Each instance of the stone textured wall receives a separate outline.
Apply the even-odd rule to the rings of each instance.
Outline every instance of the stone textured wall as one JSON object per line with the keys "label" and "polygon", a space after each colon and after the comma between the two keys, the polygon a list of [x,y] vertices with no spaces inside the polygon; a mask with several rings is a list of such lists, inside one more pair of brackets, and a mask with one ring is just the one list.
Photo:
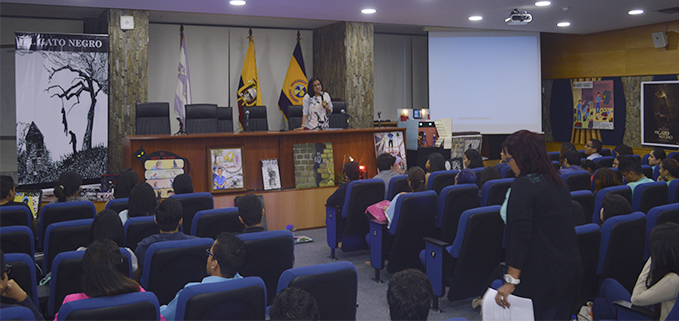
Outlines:
{"label": "stone textured wall", "polygon": [[623,143],[634,148],[641,148],[640,110],[641,82],[653,80],[653,76],[631,76],[629,77],[621,77],[626,103],[626,115],[625,130],[623,138]]}
{"label": "stone textured wall", "polygon": [[324,89],[347,103],[349,113],[354,117],[350,119],[350,125],[355,128],[373,128],[374,102],[374,32],[373,23],[342,22],[315,29],[314,30],[314,68],[315,76],[320,78],[324,85]]}
{"label": "stone textured wall", "polygon": [[[146,102],[148,98],[148,75],[147,71],[148,65],[148,58],[147,54],[148,44],[149,11],[109,9],[108,14],[108,29],[110,48],[109,59],[110,69],[109,88],[109,173],[116,173],[121,170],[122,162],[122,136],[135,134],[136,117],[134,105],[138,102]],[[134,30],[120,30],[120,16],[134,16]]]}
{"label": "stone textured wall", "polygon": [[293,147],[293,153],[295,161],[295,174],[296,188],[307,188],[333,186],[335,185],[334,178],[334,164],[332,143],[308,143],[306,144],[295,144]]}
{"label": "stone textured wall", "polygon": [[550,114],[551,102],[551,96],[553,84],[554,80],[543,80],[542,83],[542,130],[544,133],[545,141],[554,141],[551,125],[551,118]]}

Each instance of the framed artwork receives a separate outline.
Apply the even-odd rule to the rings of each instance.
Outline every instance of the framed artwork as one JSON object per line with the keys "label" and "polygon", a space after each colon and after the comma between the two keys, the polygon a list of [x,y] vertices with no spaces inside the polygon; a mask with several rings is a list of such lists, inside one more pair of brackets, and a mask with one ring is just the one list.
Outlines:
{"label": "framed artwork", "polygon": [[207,153],[208,163],[208,169],[211,169],[209,181],[209,192],[222,192],[245,191],[244,180],[243,157],[243,146],[236,146],[234,147],[208,147]]}
{"label": "framed artwork", "polygon": [[679,148],[679,120],[676,108],[679,101],[679,81],[651,81],[641,83],[641,139],[642,145],[647,145],[671,148]]}
{"label": "framed artwork", "polygon": [[293,144],[293,153],[295,161],[295,176],[296,188],[307,188],[335,186],[334,160],[332,143],[317,143]]}
{"label": "framed artwork", "polygon": [[266,159],[261,161],[262,174],[264,190],[281,189],[281,185],[280,172],[278,163],[278,159]]}
{"label": "framed artwork", "polygon": [[376,157],[383,153],[388,153],[396,158],[395,164],[395,168],[399,170],[405,170],[407,167],[406,159],[405,144],[402,132],[398,131],[392,132],[384,132],[374,133],[375,147]]}

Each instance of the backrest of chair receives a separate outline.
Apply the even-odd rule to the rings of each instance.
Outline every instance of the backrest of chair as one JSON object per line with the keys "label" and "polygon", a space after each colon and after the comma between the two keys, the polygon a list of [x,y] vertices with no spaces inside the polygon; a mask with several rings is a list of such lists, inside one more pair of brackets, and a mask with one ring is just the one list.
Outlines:
{"label": "backrest of chair", "polygon": [[632,208],[632,211],[640,211],[646,214],[651,208],[667,204],[668,194],[668,186],[666,182],[662,181],[658,181],[656,182],[644,183],[636,186],[633,195],[633,199],[631,204]]}
{"label": "backrest of chair", "polygon": [[649,178],[649,179],[653,179],[653,168],[649,165],[642,165],[642,170],[645,176]]}
{"label": "backrest of chair", "polygon": [[129,198],[117,198],[119,199],[114,199],[107,202],[106,205],[106,209],[110,209],[118,213],[128,208],[128,206]]}
{"label": "backrest of chair", "polygon": [[435,191],[427,191],[403,194],[398,199],[395,209],[394,216],[389,229],[389,234],[394,235],[393,239],[387,272],[394,273],[409,268],[422,268],[419,258],[419,252],[425,248],[423,237],[433,236],[433,233],[435,225],[437,204],[437,195]]}
{"label": "backrest of chair", "polygon": [[591,191],[587,190],[581,190],[577,191],[571,191],[571,200],[577,201],[581,205],[583,209],[584,216],[587,223],[591,223],[591,216],[588,214],[593,212],[594,208],[595,199],[594,195]]}
{"label": "backrest of chair", "polygon": [[577,297],[579,302],[583,300],[587,300],[589,297],[593,297],[597,289],[596,278],[596,271],[597,267],[601,241],[601,232],[599,226],[593,223],[578,226],[576,226],[575,230],[583,268],[583,280],[580,293]]}
{"label": "backrest of chair", "polygon": [[[267,113],[266,106],[253,106],[249,107],[243,107],[243,120],[244,124],[243,125],[246,131],[268,131],[268,126]],[[249,120],[245,120],[247,119],[245,115],[248,111],[250,112],[249,116]]]}
{"label": "backrest of chair", "polygon": [[559,159],[560,152],[558,151],[555,151],[551,152],[547,152],[548,155],[551,161],[558,161]]}
{"label": "backrest of chair", "polygon": [[125,247],[132,249],[136,249],[138,243],[145,238],[152,235],[160,233],[159,227],[154,220],[154,216],[144,216],[140,217],[134,217],[130,218],[126,221],[124,225],[125,237]]}
{"label": "backrest of chair", "polygon": [[659,175],[660,166],[659,165],[655,165],[657,166],[653,167],[653,177],[650,179],[653,179],[655,181],[658,179]]}
{"label": "backrest of chair", "polygon": [[667,153],[666,158],[673,158],[678,155],[679,155],[679,151],[677,151],[673,152]]}
{"label": "backrest of chair", "polygon": [[31,321],[35,321],[36,318],[32,311],[28,308],[23,306],[14,306],[12,307],[3,308],[1,314],[4,320],[12,320]]}
{"label": "backrest of chair", "polygon": [[409,192],[410,190],[407,179],[407,175],[400,175],[390,179],[389,186],[387,194],[387,199],[391,201],[394,196],[402,192]]}
{"label": "backrest of chair", "polygon": [[427,183],[427,190],[434,190],[439,196],[442,190],[442,189],[446,187],[451,185],[455,185],[455,178],[459,172],[458,170],[450,170],[446,171],[439,171],[431,173]]}
{"label": "backrest of chair", "polygon": [[482,189],[482,192],[480,200],[480,206],[500,205],[503,204],[507,191],[511,186],[516,178],[507,178],[501,179],[491,180],[485,183]]}
{"label": "backrest of chair", "polygon": [[18,205],[14,205],[10,206],[0,206],[0,227],[11,226],[15,225],[32,226],[32,215],[31,211],[28,206]]}
{"label": "backrest of chair", "polygon": [[176,321],[187,320],[264,320],[266,307],[266,286],[260,277],[247,277],[245,278],[227,280],[223,282],[200,284],[185,288],[180,294],[177,301],[176,316]]}
{"label": "backrest of chair", "polygon": [[246,245],[245,263],[238,273],[244,276],[257,276],[261,278],[266,285],[267,293],[267,305],[270,305],[274,299],[279,278],[282,272],[292,267],[294,259],[294,241],[292,233],[286,230],[271,231],[241,234],[237,236],[244,241]]}
{"label": "backrest of chair", "polygon": [[47,316],[53,316],[60,308],[65,297],[69,294],[82,292],[81,288],[82,258],[86,251],[70,251],[60,253],[56,256],[52,265],[52,270],[50,284],[50,295],[48,301],[48,307]]}
{"label": "backrest of chair", "polygon": [[[346,102],[336,101],[331,104],[333,104],[333,110],[329,117],[329,128],[348,128],[348,115],[349,111],[348,111],[346,106]],[[344,111],[344,113],[341,112]]]}
{"label": "backrest of chair", "polygon": [[357,288],[357,273],[353,264],[349,262],[343,261],[317,265],[294,268],[286,270],[281,274],[278,285],[277,293],[288,287],[296,287],[306,291],[312,295],[316,300],[320,310],[321,320],[356,320]]}
{"label": "backrest of chair", "polygon": [[679,179],[675,179],[671,181],[670,181],[668,185],[668,204],[679,202],[679,192],[679,188],[676,187],[679,186]]}
{"label": "backrest of chair", "polygon": [[186,132],[190,134],[197,133],[214,133],[218,131],[218,127],[217,104],[188,104],[184,106],[186,110],[185,127]]}
{"label": "backrest of chair", "polygon": [[188,282],[200,282],[207,274],[205,266],[206,258],[206,254],[205,250],[210,249],[214,240],[207,238],[197,238],[178,241],[167,241],[157,242],[150,245],[146,253],[144,258],[137,258],[144,261],[141,281],[141,285],[147,290],[156,293],[160,304],[163,305],[169,303],[178,291],[182,289]]}
{"label": "backrest of chair", "polygon": [[626,185],[620,185],[618,186],[613,186],[601,189],[595,195],[595,199],[594,210],[592,214],[592,223],[596,223],[598,224],[601,222],[600,217],[600,212],[603,205],[603,201],[607,193],[615,193],[620,195],[626,198],[631,205],[632,203],[632,192],[630,187]]}
{"label": "backrest of chair", "polygon": [[[650,234],[653,228],[659,225],[663,224],[667,222],[673,222],[679,224],[679,203],[673,203],[671,204],[663,205],[655,207],[649,210],[646,217],[647,221],[645,244],[649,245],[649,240]],[[646,245],[644,259],[647,259],[649,255],[649,249]]]}
{"label": "backrest of chair", "polygon": [[244,224],[240,222],[238,208],[234,207],[225,208],[199,211],[195,215],[191,227],[191,235],[216,239],[219,234],[223,232],[238,233],[242,233],[244,228]]}
{"label": "backrest of chair", "polygon": [[169,117],[169,103],[165,102],[151,102],[147,103],[136,103],[136,134],[140,135],[167,134],[171,133]]}
{"label": "backrest of chair", "polygon": [[366,180],[358,180],[350,182],[348,186],[344,203],[342,206],[342,216],[344,219],[342,234],[347,236],[352,235],[362,236],[359,239],[364,240],[364,236],[369,232],[369,227],[366,212],[367,207],[384,199],[384,182],[380,179],[368,179]]}
{"label": "backrest of chair", "polygon": [[600,282],[607,278],[613,278],[620,282],[630,293],[644,264],[643,260],[645,244],[646,224],[646,216],[641,212],[635,212],[631,214],[615,216],[605,221],[601,229],[602,236],[599,257],[599,261],[597,265],[597,272],[600,276]]}
{"label": "backrest of chair", "polygon": [[217,110],[218,128],[218,132],[233,132],[233,107],[218,107]]}
{"label": "backrest of chair", "polygon": [[34,237],[31,228],[21,225],[16,225],[14,226],[0,227],[0,248],[5,254],[10,253],[24,253],[34,258],[35,252]]}
{"label": "backrest of chair", "polygon": [[445,187],[441,192],[438,199],[436,222],[435,226],[440,228],[439,235],[436,236],[438,239],[447,243],[452,243],[457,232],[460,215],[465,211],[479,206],[478,187],[474,184],[462,184]]}
{"label": "backrest of chair", "polygon": [[62,252],[78,250],[78,248],[89,244],[89,233],[93,218],[85,219],[61,222],[52,224],[47,228],[44,245],[43,273],[47,273],[51,271],[52,262],[57,255]]}
{"label": "backrest of chair", "polygon": [[113,296],[108,296],[72,301],[63,305],[59,311],[59,315],[57,320],[123,320],[160,320],[159,305],[158,299],[155,294],[151,292],[134,292]]}
{"label": "backrest of chair", "polygon": [[26,293],[30,297],[33,302],[39,302],[38,299],[35,262],[33,257],[23,253],[5,253],[4,256],[5,263],[13,265],[10,274],[10,278],[14,280]]}
{"label": "backrest of chair", "polygon": [[591,182],[591,176],[588,171],[572,171],[574,172],[569,172],[561,175],[562,178],[569,187],[570,191],[585,190],[589,190]]}
{"label": "backrest of chair", "polygon": [[303,110],[303,106],[299,105],[289,105],[287,110],[287,114],[288,128],[290,130],[301,127],[302,125]]}
{"label": "backrest of chair", "polygon": [[45,236],[46,229],[50,224],[59,222],[82,219],[93,218],[96,216],[96,209],[94,205],[91,201],[79,201],[75,202],[69,202],[46,204],[41,210],[39,223],[40,227],[39,243],[41,246]]}
{"label": "backrest of chair", "polygon": [[610,156],[604,156],[602,157],[596,158],[592,161],[597,165],[597,168],[601,168],[605,167],[607,168],[612,167],[613,162],[615,158],[616,157]]}
{"label": "backrest of chair", "polygon": [[199,192],[195,193],[189,193],[170,196],[178,200],[182,203],[183,211],[183,222],[182,231],[188,234],[192,228],[193,217],[198,211],[205,210],[214,209],[214,200],[211,194],[207,192]]}
{"label": "backrest of chair", "polygon": [[503,166],[500,171],[501,175],[503,178],[507,178],[508,174],[511,170],[511,167],[509,166]]}
{"label": "backrest of chair", "polygon": [[448,300],[457,300],[479,295],[485,291],[486,281],[493,271],[502,260],[504,231],[505,225],[500,216],[500,205],[496,205],[466,210],[460,217],[459,227],[450,251],[451,255],[457,259],[452,273],[451,290],[448,295]]}

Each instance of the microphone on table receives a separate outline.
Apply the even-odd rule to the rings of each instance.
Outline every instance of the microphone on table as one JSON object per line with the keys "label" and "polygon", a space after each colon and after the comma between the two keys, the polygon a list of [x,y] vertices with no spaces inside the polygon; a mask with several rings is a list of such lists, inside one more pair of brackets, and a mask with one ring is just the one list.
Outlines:
{"label": "microphone on table", "polygon": [[249,123],[250,111],[248,110],[245,111],[246,125],[246,129],[247,127],[246,131],[248,131],[250,130],[249,126]]}
{"label": "microphone on table", "polygon": [[345,109],[342,109],[341,108],[340,113],[345,115],[349,117],[347,118],[353,118],[350,114],[346,113]]}

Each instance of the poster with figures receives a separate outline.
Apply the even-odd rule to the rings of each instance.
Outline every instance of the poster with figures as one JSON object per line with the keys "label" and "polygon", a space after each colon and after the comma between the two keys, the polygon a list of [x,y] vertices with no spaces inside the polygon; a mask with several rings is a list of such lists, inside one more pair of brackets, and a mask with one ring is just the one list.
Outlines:
{"label": "poster with figures", "polygon": [[208,166],[211,170],[209,182],[213,182],[209,186],[209,192],[241,191],[245,190],[244,183],[243,154],[243,146],[235,147],[218,148],[208,147]]}
{"label": "poster with figures", "polygon": [[278,163],[278,159],[264,159],[266,160],[261,160],[262,174],[264,190],[281,189],[281,185],[280,172]]}
{"label": "poster with figures", "polygon": [[85,179],[97,179],[108,171],[108,35],[49,34],[16,32],[15,37],[16,126],[18,185],[32,184],[53,185],[63,171],[75,171]]}
{"label": "poster with figures", "polygon": [[675,148],[679,148],[679,107],[679,81],[655,81],[651,82],[642,82],[641,87],[641,122],[642,144],[647,145]]}
{"label": "poster with figures", "polygon": [[394,165],[396,170],[403,170],[407,169],[405,146],[403,132],[399,131],[395,131],[391,132],[384,132],[374,133],[376,157],[383,153],[388,153],[395,157],[396,161]]}
{"label": "poster with figures", "polygon": [[573,123],[575,129],[595,129],[614,130],[614,106],[613,83],[612,79],[606,81],[573,81],[572,87],[574,107],[573,112]]}

